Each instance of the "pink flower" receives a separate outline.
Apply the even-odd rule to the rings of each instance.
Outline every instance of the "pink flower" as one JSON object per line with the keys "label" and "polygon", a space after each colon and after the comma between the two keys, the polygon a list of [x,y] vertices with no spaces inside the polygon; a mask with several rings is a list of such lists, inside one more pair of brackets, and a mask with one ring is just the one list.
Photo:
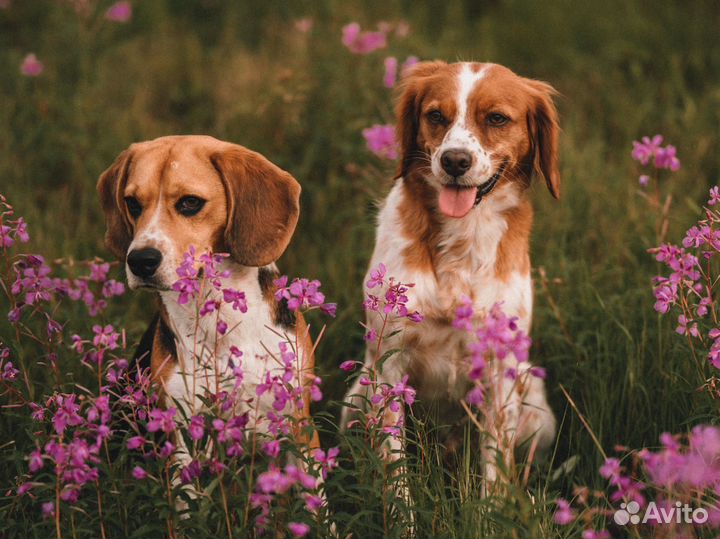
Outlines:
{"label": "pink flower", "polygon": [[378,336],[377,331],[374,329],[370,329],[363,337],[364,341],[369,342],[374,342],[377,340]]}
{"label": "pink flower", "polygon": [[95,264],[97,263],[90,263],[90,275],[89,280],[96,282],[104,282],[107,278],[110,267],[110,263]]}
{"label": "pink flower", "polygon": [[308,533],[310,528],[307,524],[294,522],[290,522],[288,525],[288,530],[296,537],[304,537]]}
{"label": "pink flower", "polygon": [[205,420],[203,416],[192,416],[190,422],[188,429],[189,435],[192,440],[200,440],[204,434]]}
{"label": "pink flower", "polygon": [[245,293],[231,288],[224,288],[223,291],[223,300],[227,303],[231,303],[232,309],[237,310],[243,313],[246,313],[248,309]]}
{"label": "pink flower", "polygon": [[181,482],[184,484],[188,484],[192,482],[196,478],[200,477],[202,470],[200,463],[196,460],[192,460],[188,465],[181,470],[180,475]]}
{"label": "pink flower", "polygon": [[604,463],[601,467],[599,471],[601,476],[608,480],[612,480],[619,476],[621,472],[620,463],[618,459],[614,458],[607,458]]}
{"label": "pink flower", "polygon": [[484,393],[482,387],[476,386],[467,393],[465,399],[469,405],[473,406],[478,407],[482,405],[484,401]]}
{"label": "pink flower", "polygon": [[676,155],[676,147],[669,145],[664,148],[660,148],[656,151],[655,158],[655,167],[661,169],[668,169],[672,171],[677,171],[680,167],[680,162]]}
{"label": "pink flower", "polygon": [[329,471],[338,466],[337,457],[340,451],[338,447],[334,447],[329,449],[327,453],[319,448],[314,450],[313,455],[314,460],[321,465],[322,477],[326,480]]}
{"label": "pink flower", "polygon": [[272,440],[265,443],[261,446],[263,453],[271,458],[275,458],[279,455],[280,451],[280,444],[279,440]]}
{"label": "pink flower", "polygon": [[561,525],[566,525],[572,522],[575,518],[575,514],[566,500],[560,498],[555,501],[557,509],[553,516],[554,522]]}
{"label": "pink flower", "polygon": [[358,54],[367,54],[381,48],[386,47],[386,35],[382,32],[362,32],[358,23],[353,22],[347,25],[342,28],[342,43],[352,52]]}
{"label": "pink flower", "polygon": [[31,473],[35,473],[43,468],[44,464],[41,451],[38,448],[29,455],[29,469]]}
{"label": "pink flower", "polygon": [[174,417],[176,413],[176,408],[172,407],[170,409],[164,410],[158,408],[151,410],[149,414],[150,420],[147,425],[148,432],[156,432],[162,430],[163,432],[170,433],[175,429]]}
{"label": "pink flower", "polygon": [[648,175],[641,175],[638,180],[639,184],[641,187],[645,187],[649,184],[650,178]]}
{"label": "pink flower", "polygon": [[130,450],[135,450],[141,447],[145,444],[145,439],[141,436],[133,436],[127,440],[126,446]]}
{"label": "pink flower", "polygon": [[141,480],[145,479],[148,475],[146,471],[142,468],[139,466],[135,466],[132,470],[132,474],[133,478],[137,480]]}
{"label": "pink flower", "polygon": [[51,502],[46,502],[42,504],[42,515],[44,519],[52,518],[55,514],[55,506],[54,502],[49,501]]}
{"label": "pink flower", "polygon": [[283,276],[272,281],[276,288],[275,297],[278,301],[286,300],[288,309],[295,311],[303,309],[318,308],[325,313],[334,317],[336,313],[336,304],[332,303],[324,303],[325,299],[324,295],[320,290],[321,284],[319,280],[311,280],[304,278],[296,278],[288,285],[288,276]]}
{"label": "pink flower", "polygon": [[714,205],[720,201],[720,187],[716,186],[715,186],[710,189],[709,193],[710,197],[708,203],[709,207]]}
{"label": "pink flower", "polygon": [[346,372],[352,371],[355,367],[355,365],[359,362],[352,360],[349,360],[342,362],[339,367],[342,370]]}
{"label": "pink flower", "polygon": [[132,4],[128,1],[119,1],[112,5],[105,13],[105,18],[113,22],[122,23],[128,22],[132,16]]}
{"label": "pink flower", "polygon": [[44,70],[44,66],[42,62],[38,60],[34,53],[29,53],[31,54],[26,55],[21,65],[20,70],[23,75],[31,77],[36,77],[40,75]]}
{"label": "pink flower", "polygon": [[398,157],[395,135],[395,127],[389,124],[385,125],[376,124],[368,128],[362,130],[362,134],[366,141],[367,146],[370,151],[379,157],[394,160]]}
{"label": "pink flower", "polygon": [[383,82],[384,86],[388,88],[392,88],[395,84],[396,79],[397,75],[398,63],[397,59],[394,57],[387,57],[384,61],[384,66],[385,70],[383,78]]}
{"label": "pink flower", "polygon": [[386,274],[386,266],[382,263],[380,263],[377,268],[372,269],[370,272],[370,279],[366,282],[366,288],[371,289],[378,286],[382,286],[384,283],[384,278]]}
{"label": "pink flower", "polygon": [[610,535],[608,531],[604,530],[599,530],[587,529],[582,532],[582,539],[609,539]]}
{"label": "pink flower", "polygon": [[656,153],[663,141],[663,137],[660,135],[656,135],[651,139],[648,137],[642,137],[641,142],[633,141],[633,149],[631,154],[633,159],[640,162],[643,165],[647,165],[651,157],[655,156]]}

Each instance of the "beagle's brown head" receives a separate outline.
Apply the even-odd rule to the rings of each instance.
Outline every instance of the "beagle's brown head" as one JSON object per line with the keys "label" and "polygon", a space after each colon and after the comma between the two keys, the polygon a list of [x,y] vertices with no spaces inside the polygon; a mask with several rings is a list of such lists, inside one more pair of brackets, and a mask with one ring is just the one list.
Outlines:
{"label": "beagle's brown head", "polygon": [[398,177],[414,173],[424,179],[437,193],[437,206],[440,212],[450,217],[462,218],[497,186],[512,182],[526,188],[533,173],[543,179],[553,197],[560,198],[560,179],[557,156],[559,132],[557,114],[553,101],[556,91],[548,84],[518,76],[504,66],[471,62],[448,63],[436,61],[419,63],[408,70],[403,79],[396,110],[401,159]]}
{"label": "beagle's brown head", "polygon": [[106,219],[106,246],[120,259],[125,261],[129,287],[146,287],[167,290],[177,278],[175,271],[182,261],[182,256],[192,244],[198,252],[229,252],[236,263],[245,266],[264,266],[277,260],[289,244],[299,216],[300,185],[294,178],[259,154],[243,147],[205,136],[171,136],[134,144],[120,154],[112,165],[100,176],[97,186]]}

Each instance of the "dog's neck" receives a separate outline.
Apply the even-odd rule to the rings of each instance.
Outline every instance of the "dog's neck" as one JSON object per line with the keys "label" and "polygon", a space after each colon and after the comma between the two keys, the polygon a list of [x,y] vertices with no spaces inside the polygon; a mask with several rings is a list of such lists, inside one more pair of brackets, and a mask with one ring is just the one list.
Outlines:
{"label": "dog's neck", "polygon": [[525,194],[525,188],[517,182],[504,182],[500,184],[465,216],[457,219],[444,216],[437,209],[437,191],[417,172],[411,172],[403,181],[402,199],[398,208],[404,236],[410,240],[411,246],[404,255],[410,264],[430,268],[439,280],[459,270],[464,270],[472,273],[485,272],[490,276],[502,279],[513,272],[527,273],[529,269],[528,249],[532,218],[532,208]]}
{"label": "dog's neck", "polygon": [[[233,346],[243,349],[242,345],[254,339],[258,340],[273,322],[271,310],[266,297],[267,291],[261,288],[260,272],[269,270],[262,268],[245,267],[232,263],[224,263],[220,269],[230,269],[230,276],[223,280],[221,290],[217,290],[208,282],[204,283],[198,296],[184,304],[178,303],[179,293],[175,291],[160,291],[160,298],[167,317],[167,324],[176,337],[179,359],[190,359],[194,356],[199,357],[208,357],[219,354],[224,354]],[[244,293],[247,306],[247,313],[233,309],[231,305],[222,301],[223,295],[222,288],[230,288]],[[220,308],[204,315],[201,311],[206,302],[219,302]]]}

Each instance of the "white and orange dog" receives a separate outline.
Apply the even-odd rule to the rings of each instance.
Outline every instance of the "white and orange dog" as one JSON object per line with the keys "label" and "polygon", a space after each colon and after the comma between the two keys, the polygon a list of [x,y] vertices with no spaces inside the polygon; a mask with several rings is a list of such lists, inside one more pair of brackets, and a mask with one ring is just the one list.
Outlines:
{"label": "white and orange dog", "polygon": [[[219,389],[216,383],[227,383],[232,347],[241,350],[244,375],[242,389],[246,395],[236,400],[241,403],[254,398],[267,370],[268,351],[277,351],[280,343],[298,338],[303,380],[311,380],[313,365],[312,343],[301,315],[289,312],[285,303],[276,301],[273,280],[279,276],[275,263],[290,242],[299,216],[300,185],[295,179],[262,156],[243,147],[206,136],[171,136],[130,145],[101,176],[97,185],[106,219],[106,245],[119,259],[125,262],[128,282],[131,289],[145,288],[156,291],[159,297],[159,311],[142,340],[136,356],[143,366],[150,366],[152,379],[160,388],[165,407],[177,402],[193,410],[203,408],[198,394]],[[230,271],[226,285],[245,293],[248,313],[228,309],[223,318],[232,330],[225,335],[217,334],[215,317],[202,317],[193,303],[181,305],[172,285],[178,278],[176,271],[191,245],[199,252],[230,253],[220,269]],[[299,415],[300,424],[310,422],[309,383],[303,392],[304,409]],[[272,410],[272,398],[268,393],[257,399],[258,414]],[[317,436],[303,441],[316,448]]]}
{"label": "white and orange dog", "polygon": [[[407,373],[421,400],[437,404],[441,410],[456,409],[469,390],[467,354],[468,335],[451,324],[464,296],[471,299],[475,312],[486,312],[497,302],[509,316],[517,316],[519,329],[530,332],[533,301],[529,254],[529,242],[533,213],[527,193],[533,174],[543,178],[551,194],[558,198],[560,185],[557,160],[558,132],[557,113],[552,101],[554,90],[547,84],[518,76],[501,65],[464,62],[449,64],[437,61],[417,64],[405,74],[396,110],[401,159],[398,176],[379,213],[375,248],[369,268],[385,263],[387,275],[414,284],[407,309],[420,311],[426,319],[419,325],[405,319],[399,321],[402,330],[383,343],[383,350],[402,349],[385,363],[379,381],[395,384]],[[544,381],[528,376],[526,384],[498,381],[507,393],[503,413],[511,437],[518,443],[533,436],[536,447],[545,448],[553,442],[557,423],[545,397]],[[496,479],[492,442],[484,451],[486,484]],[[362,408],[367,390],[356,382],[345,399]],[[505,366],[514,361],[520,374],[531,366],[506,357]],[[366,367],[370,367],[375,356],[375,345],[366,353]],[[394,454],[401,450],[401,441],[392,438],[390,448]],[[346,407],[342,424],[347,424],[350,413]],[[370,329],[378,318],[368,318]]]}

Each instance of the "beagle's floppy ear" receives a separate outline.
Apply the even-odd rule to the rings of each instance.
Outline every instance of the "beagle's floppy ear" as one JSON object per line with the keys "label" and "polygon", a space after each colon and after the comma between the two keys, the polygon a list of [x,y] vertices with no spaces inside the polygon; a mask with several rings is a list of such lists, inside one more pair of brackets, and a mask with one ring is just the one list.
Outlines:
{"label": "beagle's floppy ear", "polygon": [[528,79],[534,101],[528,116],[528,122],[531,139],[533,158],[533,169],[536,174],[544,179],[550,192],[554,198],[559,199],[560,195],[560,178],[558,162],[558,147],[559,131],[557,110],[553,102],[553,96],[557,95],[557,91],[551,86],[543,82]]}
{"label": "beagle's floppy ear", "polygon": [[228,220],[225,232],[225,242],[233,258],[242,265],[259,267],[275,262],[286,249],[294,232],[299,216],[300,185],[293,177],[256,152],[237,146],[230,149],[213,153],[209,158],[223,181],[228,202]]}
{"label": "beagle's floppy ear", "polygon": [[108,249],[119,259],[124,260],[129,246],[132,240],[132,231],[126,216],[123,200],[123,193],[127,180],[128,172],[133,152],[128,148],[117,157],[111,166],[101,174],[97,183],[97,190],[105,216],[106,226],[105,243]]}
{"label": "beagle's floppy ear", "polygon": [[399,95],[396,106],[396,137],[400,147],[400,161],[396,178],[405,176],[414,158],[419,157],[416,153],[419,149],[417,145],[418,130],[419,126],[418,109],[422,96],[422,80],[431,75],[447,63],[440,61],[430,61],[417,63],[405,71],[399,85]]}

